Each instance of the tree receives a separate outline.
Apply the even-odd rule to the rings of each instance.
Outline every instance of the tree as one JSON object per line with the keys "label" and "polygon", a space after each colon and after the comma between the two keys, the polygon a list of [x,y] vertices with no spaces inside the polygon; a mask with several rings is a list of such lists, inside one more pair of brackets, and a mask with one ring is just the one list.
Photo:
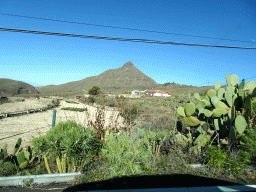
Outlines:
{"label": "tree", "polygon": [[98,95],[100,92],[100,88],[98,86],[94,86],[94,87],[90,89],[88,93],[91,95]]}

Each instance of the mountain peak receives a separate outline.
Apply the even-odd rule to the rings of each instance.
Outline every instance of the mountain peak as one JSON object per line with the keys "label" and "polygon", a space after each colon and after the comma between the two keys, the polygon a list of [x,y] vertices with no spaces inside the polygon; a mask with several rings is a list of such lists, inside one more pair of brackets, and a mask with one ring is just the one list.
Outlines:
{"label": "mountain peak", "polygon": [[123,65],[122,68],[129,68],[134,67],[134,64],[130,61],[129,61]]}

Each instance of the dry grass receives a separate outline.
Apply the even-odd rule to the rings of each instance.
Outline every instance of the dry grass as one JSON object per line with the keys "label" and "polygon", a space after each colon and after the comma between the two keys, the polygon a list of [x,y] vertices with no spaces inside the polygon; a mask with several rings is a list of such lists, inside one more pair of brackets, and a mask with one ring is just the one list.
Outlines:
{"label": "dry grass", "polygon": [[[230,171],[225,169],[221,171],[215,168],[206,167],[197,169],[186,166],[189,164],[203,163],[205,159],[204,158],[188,152],[187,148],[178,146],[174,143],[166,141],[162,146],[160,152],[155,154],[150,162],[151,171],[141,175],[168,174],[174,174],[176,173],[189,174],[201,176],[226,180],[246,184],[243,179],[234,177],[234,175],[230,174]],[[179,130],[184,129],[186,124],[183,119],[176,115],[177,107],[187,100],[185,99],[181,99],[177,96],[174,95],[173,98],[167,98],[171,102],[171,106],[163,106],[163,98],[143,97],[136,99],[124,99],[116,98],[104,100],[104,104],[107,105],[114,102],[119,108],[114,108],[119,111],[123,108],[128,108],[137,103],[139,107],[139,113],[136,119],[137,120],[149,117],[144,121],[152,125],[145,128],[157,131],[167,129],[175,133]],[[86,182],[98,181],[108,179],[110,179],[109,169],[109,165],[100,154],[91,165],[87,168],[86,173],[78,179],[72,182],[73,185]],[[99,138],[104,141],[103,126],[103,119],[99,117],[102,113],[102,109],[98,109],[98,115],[95,122],[90,122],[87,126],[96,130]],[[122,130],[116,128],[116,123],[107,129],[117,132],[123,131],[121,132],[129,138],[132,132],[136,132],[137,128],[136,126],[132,126],[132,123],[127,123],[127,128]],[[249,176],[245,171],[242,176],[248,179],[255,177],[255,173]],[[103,97],[96,97],[96,103],[102,103]],[[79,102],[85,103],[89,102],[88,98],[82,98]],[[70,119],[67,114],[66,120]],[[113,122],[117,123],[116,118]],[[89,115],[87,111],[87,115]]]}
{"label": "dry grass", "polygon": [[[204,163],[205,157],[198,156],[194,154],[188,152],[188,148],[183,148],[167,142],[161,147],[161,153],[155,155],[151,162],[150,162],[152,169],[150,173],[142,173],[152,175],[157,174],[189,174],[207,177],[214,178],[246,184],[244,180],[240,178],[237,178],[231,174],[229,170],[225,170],[225,169],[221,171],[215,168],[206,167],[197,169],[185,165],[190,164]],[[127,103],[118,101],[120,104],[127,105],[129,102],[129,105],[137,103],[144,101],[145,105],[142,105],[141,112],[137,118],[138,119],[141,117],[148,115],[149,118],[146,120],[151,124],[152,130],[156,131],[161,130],[167,129],[172,131],[177,132],[177,129],[181,129],[185,128],[185,123],[183,119],[177,117],[176,113],[177,107],[177,103],[174,98],[174,104],[170,107],[163,107],[159,106],[159,102],[155,101],[160,99],[150,98],[142,98],[135,101],[133,100],[124,100],[128,102]],[[99,157],[89,169],[87,169],[86,174],[78,180],[72,184],[77,184],[85,182],[98,181],[105,179],[109,179],[108,164],[104,162],[104,158]],[[136,127],[130,125],[130,128],[126,134],[128,138],[132,132],[136,131]],[[244,172],[244,179],[246,176],[249,181],[248,173]],[[176,123],[180,120],[180,124]],[[149,129],[151,127],[146,127]],[[168,150],[168,154],[166,153]]]}

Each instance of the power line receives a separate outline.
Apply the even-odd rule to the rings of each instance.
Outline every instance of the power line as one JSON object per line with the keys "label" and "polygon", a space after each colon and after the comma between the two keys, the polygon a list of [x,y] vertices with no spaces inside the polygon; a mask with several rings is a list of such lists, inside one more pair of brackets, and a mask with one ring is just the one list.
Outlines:
{"label": "power line", "polygon": [[229,46],[213,45],[194,44],[183,43],[171,42],[157,41],[153,40],[141,39],[133,39],[121,38],[107,37],[95,36],[81,35],[73,34],[59,33],[51,32],[35,31],[18,29],[4,28],[0,28],[0,30],[4,31],[17,32],[28,33],[41,34],[48,35],[65,36],[72,37],[89,38],[98,39],[115,40],[122,41],[141,42],[148,43],[167,44],[182,45],[193,46],[212,47],[224,48],[228,48],[247,49],[256,49],[256,48],[250,47],[233,47]]}
{"label": "power line", "polygon": [[126,28],[111,26],[100,25],[96,24],[92,24],[80,22],[76,22],[68,21],[58,20],[42,18],[33,17],[18,15],[14,15],[10,14],[0,13],[0,15],[5,15],[17,17],[22,17],[36,19],[49,21],[62,22],[67,23],[80,24],[87,25],[91,25],[99,27],[105,27],[121,29],[130,30],[140,31],[156,33],[168,34],[184,36],[198,37],[201,38],[216,39],[221,40],[234,41],[241,42],[252,43],[256,43],[254,42],[248,41],[244,41],[228,39],[219,38],[207,37],[201,36],[189,35],[173,33],[162,32],[156,31],[142,30],[138,29]]}

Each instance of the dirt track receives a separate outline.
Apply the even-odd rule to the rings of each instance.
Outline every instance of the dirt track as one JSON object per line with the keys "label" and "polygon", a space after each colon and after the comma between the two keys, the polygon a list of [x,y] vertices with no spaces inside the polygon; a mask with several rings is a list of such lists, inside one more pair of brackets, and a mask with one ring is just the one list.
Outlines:
{"label": "dirt track", "polygon": [[[20,137],[22,138],[22,142],[21,146],[29,145],[30,141],[33,137],[37,137],[46,133],[52,126],[53,109],[43,112],[28,114],[21,116],[17,116],[4,118],[0,120],[0,149],[4,144],[8,143],[7,152],[9,153],[13,153],[14,147],[18,138]],[[87,107],[89,114],[89,120],[95,121],[96,107],[90,106],[83,104],[69,104],[64,101],[60,101],[61,107],[55,108],[56,112],[56,118],[55,125],[62,121],[64,122],[68,120],[75,120],[79,126],[80,125],[87,127],[87,119],[86,112],[80,112],[65,110],[61,110],[61,108],[69,107],[82,108]],[[32,99],[24,102],[12,103],[6,103],[0,106],[0,112],[6,111],[10,111],[21,110],[27,108],[35,108],[44,106],[48,103],[47,99],[40,99],[40,103],[36,100]],[[105,127],[109,125],[109,124],[114,125],[114,122],[119,112],[111,111],[105,111]],[[122,123],[123,118],[119,116],[117,123],[117,127],[122,127],[126,126]],[[109,120],[113,113],[113,121]]]}

